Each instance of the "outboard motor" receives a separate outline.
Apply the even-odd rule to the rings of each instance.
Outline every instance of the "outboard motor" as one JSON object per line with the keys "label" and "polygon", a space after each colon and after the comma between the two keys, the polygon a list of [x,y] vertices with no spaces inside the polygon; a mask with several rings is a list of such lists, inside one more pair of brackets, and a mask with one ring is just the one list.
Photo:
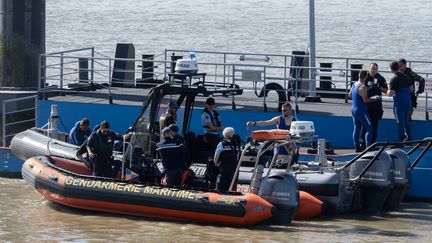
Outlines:
{"label": "outboard motor", "polygon": [[411,170],[409,165],[408,158],[407,154],[402,150],[398,148],[385,151],[391,158],[394,164],[394,188],[391,192],[386,201],[384,207],[385,210],[392,211],[398,209],[407,189],[408,189],[410,181]]}
{"label": "outboard motor", "polygon": [[275,172],[264,178],[261,185],[258,195],[260,196],[275,206],[276,211],[273,215],[272,219],[272,223],[277,224],[287,224],[292,221],[299,206],[300,199],[297,181],[290,173],[286,172]]}
{"label": "outboard motor", "polygon": [[359,194],[355,193],[361,197],[354,200],[360,199],[362,204],[361,208],[367,213],[379,215],[388,196],[394,185],[394,178],[393,174],[394,166],[393,162],[389,154],[382,152],[379,157],[375,160],[371,166],[362,177],[358,178],[361,173],[378,152],[377,151],[367,153],[351,165],[350,172],[350,179],[358,179],[356,182],[358,186]]}

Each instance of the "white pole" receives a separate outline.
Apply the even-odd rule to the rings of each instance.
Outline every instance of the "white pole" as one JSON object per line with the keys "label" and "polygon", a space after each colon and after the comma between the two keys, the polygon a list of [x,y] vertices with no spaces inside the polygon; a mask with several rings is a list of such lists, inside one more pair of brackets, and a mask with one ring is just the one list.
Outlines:
{"label": "white pole", "polygon": [[314,0],[309,0],[309,54],[309,63],[310,68],[309,72],[310,76],[309,87],[309,94],[307,98],[306,96],[306,101],[309,101],[314,102],[318,101],[319,97],[316,96],[316,72],[315,68],[316,66],[315,39],[315,27],[314,6]]}

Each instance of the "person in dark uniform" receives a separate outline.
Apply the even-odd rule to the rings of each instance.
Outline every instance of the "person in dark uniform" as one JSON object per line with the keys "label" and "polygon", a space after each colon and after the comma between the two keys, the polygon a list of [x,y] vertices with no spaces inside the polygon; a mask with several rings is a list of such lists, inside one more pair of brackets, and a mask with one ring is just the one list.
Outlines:
{"label": "person in dark uniform", "polygon": [[[375,97],[373,98],[381,97],[382,93],[386,93],[388,88],[384,77],[378,73],[378,63],[371,63],[369,67],[369,71],[368,71],[366,80],[367,94],[368,98]],[[378,100],[365,104],[367,104],[367,109],[372,125],[372,133],[371,144],[375,143],[377,139],[378,134],[378,130],[379,120],[381,120],[383,115],[382,99],[376,99]],[[367,130],[362,127],[362,134],[360,138],[361,144],[361,149],[365,148],[365,143],[364,138]]]}
{"label": "person in dark uniform", "polygon": [[157,151],[159,152],[164,169],[165,179],[167,185],[177,186],[181,186],[182,175],[187,169],[187,152],[184,145],[180,142],[172,138],[172,132],[168,126],[162,130],[162,135],[164,138],[164,142],[157,144]]}
{"label": "person in dark uniform", "polygon": [[183,143],[183,139],[181,135],[179,135],[179,128],[176,124],[172,124],[168,126],[172,132],[172,137],[173,139],[182,143]]}
{"label": "person in dark uniform", "polygon": [[354,128],[353,133],[353,141],[357,152],[361,152],[360,143],[361,127],[363,127],[367,130],[364,138],[366,142],[366,146],[370,146],[372,139],[372,125],[370,117],[367,111],[367,107],[366,103],[374,102],[382,97],[369,98],[367,94],[366,80],[367,76],[367,71],[362,69],[359,73],[359,80],[353,84],[349,92],[349,97],[352,98],[352,109],[351,107]]}
{"label": "person in dark uniform", "polygon": [[93,165],[93,175],[97,176],[108,177],[114,177],[118,172],[119,167],[113,171],[114,160],[112,156],[114,143],[114,140],[124,140],[128,139],[132,136],[132,132],[125,135],[122,135],[113,131],[110,131],[110,124],[106,121],[101,121],[100,127],[97,131],[92,133],[89,138],[87,144],[87,153]]}
{"label": "person in dark uniform", "polygon": [[238,145],[231,140],[233,136],[235,131],[233,127],[228,127],[223,130],[223,134],[224,138],[217,146],[215,151],[214,160],[215,166],[219,168],[219,173],[218,178],[217,189],[221,191],[225,191],[229,190],[230,185],[235,173],[240,152]]}
{"label": "person in dark uniform", "polygon": [[[186,150],[187,151],[188,151],[188,148],[187,143],[186,143],[181,135],[179,135],[179,127],[175,124],[171,124],[171,125],[167,127],[172,131],[172,135],[171,137],[178,143],[182,143]],[[191,156],[189,152],[187,152],[187,158],[186,157],[187,167],[189,167],[192,163]]]}
{"label": "person in dark uniform", "polygon": [[201,118],[202,125],[204,129],[205,137],[206,141],[209,146],[210,151],[214,151],[217,145],[221,140],[221,138],[219,134],[224,128],[221,121],[219,113],[216,110],[216,104],[214,98],[208,98],[206,101],[206,106],[203,110]]}
{"label": "person in dark uniform", "polygon": [[[425,84],[425,79],[416,73],[410,68],[406,67],[406,59],[402,58],[398,60],[399,67],[399,71],[406,76],[407,76],[409,83],[411,102],[411,104],[409,112],[409,121],[411,121],[414,108],[417,108],[417,99],[418,95],[424,92]],[[415,87],[415,82],[418,82],[418,89],[416,92]]]}
{"label": "person in dark uniform", "polygon": [[206,101],[206,106],[203,110],[201,117],[201,122],[204,129],[204,144],[206,145],[206,149],[205,149],[208,153],[208,158],[206,172],[206,178],[209,183],[209,189],[215,189],[216,185],[218,170],[219,169],[214,166],[214,162],[209,158],[213,158],[216,147],[221,140],[220,133],[224,128],[220,118],[220,114],[216,110],[216,104],[214,98],[209,97]]}
{"label": "person in dark uniform", "polygon": [[401,73],[398,61],[394,61],[390,64],[390,68],[394,76],[390,81],[390,85],[386,95],[393,97],[394,102],[393,109],[398,129],[398,140],[401,141],[412,139],[409,118],[411,106],[410,84],[407,76]]}
{"label": "person in dark uniform", "polygon": [[75,123],[74,127],[70,130],[69,137],[69,143],[80,146],[85,142],[90,135],[90,133],[91,133],[89,128],[90,124],[90,120],[88,118],[84,118],[79,121]]}

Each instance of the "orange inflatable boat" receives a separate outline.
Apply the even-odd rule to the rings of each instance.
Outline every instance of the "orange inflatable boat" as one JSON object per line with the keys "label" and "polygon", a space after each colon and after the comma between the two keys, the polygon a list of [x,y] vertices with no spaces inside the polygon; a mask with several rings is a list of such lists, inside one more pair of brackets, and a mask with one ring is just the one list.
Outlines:
{"label": "orange inflatable boat", "polygon": [[23,179],[34,186],[41,195],[54,202],[76,208],[156,218],[161,219],[232,225],[253,225],[271,218],[275,210],[274,206],[262,198],[252,193],[220,193],[185,189],[169,187],[127,183],[106,178],[99,178],[91,176],[91,171],[82,163],[54,157],[42,156],[29,158],[24,164],[22,170]]}

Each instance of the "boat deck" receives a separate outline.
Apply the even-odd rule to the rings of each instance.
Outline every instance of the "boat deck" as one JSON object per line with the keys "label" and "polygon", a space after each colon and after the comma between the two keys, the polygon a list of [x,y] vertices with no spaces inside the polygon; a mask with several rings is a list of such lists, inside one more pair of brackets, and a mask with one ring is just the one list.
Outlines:
{"label": "boat deck", "polygon": [[[322,97],[320,102],[306,102],[304,97],[299,97],[297,100],[298,114],[351,117],[351,99],[346,104],[345,99],[339,98],[332,98]],[[95,91],[57,91],[46,93],[50,100],[64,102],[77,102],[82,103],[105,104],[109,104],[109,90],[107,89],[99,89]],[[124,105],[141,106],[147,95],[150,89],[145,89],[123,88],[116,87],[111,89],[111,95],[114,104]],[[242,96],[235,96],[236,110],[241,111],[255,111],[264,112],[264,102],[263,98],[259,98],[250,90],[245,90]],[[394,119],[393,110],[393,101],[391,97],[383,96],[383,105],[384,113],[383,118]],[[426,120],[426,110],[425,99],[419,98],[418,103],[418,107],[413,114],[413,120]],[[216,101],[218,105],[218,109],[228,110],[232,110],[232,97],[216,97]],[[270,93],[266,100],[268,111],[272,112],[276,112],[278,102],[276,93]],[[205,97],[197,97],[196,107],[204,107]],[[291,97],[290,102],[295,108],[295,97]]]}
{"label": "boat deck", "polygon": [[[46,94],[49,102],[40,102],[38,116],[38,125],[42,126],[48,120],[50,104],[56,103],[60,104],[59,109],[60,115],[65,123],[65,127],[71,129],[76,121],[86,116],[92,121],[97,123],[103,120],[108,120],[115,131],[123,132],[135,122],[150,89],[112,87],[111,90],[105,88],[94,91],[54,90]],[[295,103],[298,108],[297,119],[305,121],[312,121],[315,125],[315,135],[319,138],[325,138],[335,147],[353,147],[353,125],[351,111],[351,103],[349,99],[346,104],[344,98],[332,98],[322,97],[320,102],[305,102],[305,97],[299,97],[297,103],[292,96],[291,103],[295,109]],[[274,129],[274,126],[246,128],[246,121],[268,120],[280,114],[277,110],[278,102],[278,94],[273,91],[269,92],[266,102],[269,111],[264,113],[264,99],[259,97],[250,89],[245,89],[242,95],[225,97],[221,96],[215,98],[224,126],[232,126],[244,141],[251,136],[251,131],[262,129]],[[393,102],[391,97],[383,96],[384,115],[379,125],[377,141],[398,141],[397,128],[392,109]],[[432,123],[426,120],[424,100],[420,100],[418,107],[414,113],[411,127],[413,139],[421,139],[432,136]],[[188,130],[199,134],[203,133],[200,116],[200,109],[204,107],[205,97],[197,97],[193,114]],[[232,111],[232,102],[234,98],[236,110]],[[112,105],[108,104],[111,96]],[[183,113],[181,108],[179,114]],[[78,112],[68,112],[73,110]]]}

